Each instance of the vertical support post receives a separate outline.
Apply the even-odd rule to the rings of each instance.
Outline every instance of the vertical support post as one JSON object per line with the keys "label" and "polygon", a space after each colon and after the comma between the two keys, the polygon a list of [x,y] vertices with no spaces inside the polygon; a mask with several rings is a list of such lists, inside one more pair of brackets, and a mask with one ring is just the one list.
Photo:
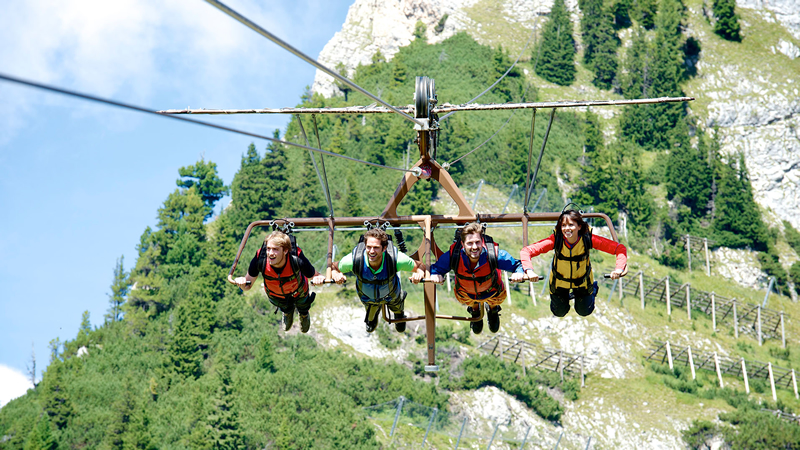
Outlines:
{"label": "vertical support post", "polygon": [[504,282],[507,293],[507,297],[508,305],[510,306],[512,305],[511,290],[511,286],[509,281],[508,272],[502,270],[503,274]]}
{"label": "vertical support post", "polygon": [[639,291],[641,304],[641,308],[644,310],[645,306],[644,287],[643,275],[643,271],[639,271]]}
{"label": "vertical support post", "polygon": [[762,329],[761,324],[761,306],[759,305],[757,309],[757,331],[759,347],[763,345]]}
{"label": "vertical support post", "polygon": [[529,292],[534,306],[537,306],[534,284],[533,282],[529,282]]}
{"label": "vertical support post", "polygon": [[719,363],[718,357],[716,352],[714,352],[713,357],[714,355],[714,359],[716,371],[718,377],[720,388],[723,388],[724,386]]}
{"label": "vertical support post", "polygon": [[540,294],[542,296],[544,296],[547,288],[549,287],[549,281],[550,271],[546,271],[544,279],[542,284],[543,284],[542,290]]}
{"label": "vertical support post", "polygon": [[733,311],[734,331],[735,339],[738,339],[739,332],[738,328],[738,318],[737,313],[736,298],[732,299],[733,307]]}
{"label": "vertical support post", "polygon": [[685,237],[686,243],[686,247],[688,259],[688,265],[689,271],[691,274],[692,269],[691,268],[692,264],[691,257],[691,239],[690,235],[687,234]]}
{"label": "vertical support post", "polygon": [[715,293],[711,292],[711,297],[712,317],[712,329],[715,333],[717,327],[716,326],[716,312],[715,297]]}
{"label": "vertical support post", "polygon": [[749,381],[746,368],[746,363],[744,358],[741,358],[741,362],[743,377],[746,393],[749,394],[750,392]]}
{"label": "vertical support post", "polygon": [[800,395],[798,393],[796,374],[794,369],[791,369],[792,377],[793,388],[796,399],[800,399]]}
{"label": "vertical support post", "polygon": [[581,387],[585,387],[584,365],[585,358],[584,354],[580,356],[581,360],[581,364],[580,366],[581,372]]}
{"label": "vertical support post", "polygon": [[[424,367],[426,372],[437,372],[439,368],[435,363],[435,313],[436,285],[433,283],[424,283],[424,302],[428,364]],[[424,240],[423,245],[424,251],[421,260],[426,260],[425,263],[430,267],[432,235],[430,215],[424,219]],[[425,276],[430,277],[429,272]]]}
{"label": "vertical support post", "polygon": [[615,279],[613,282],[611,289],[609,293],[608,300],[606,300],[610,303],[611,298],[612,298],[615,291],[620,280],[621,279]]}
{"label": "vertical support post", "polygon": [[498,339],[498,357],[502,362],[503,358],[503,352],[502,337],[498,335],[497,337]]}
{"label": "vertical support post", "polygon": [[390,434],[390,438],[394,435],[396,428],[401,412],[405,399],[403,396],[400,396],[399,399],[395,417]]}
{"label": "vertical support post", "polygon": [[522,345],[521,354],[522,362],[523,376],[526,376],[526,355],[524,350],[524,344],[520,344]]}
{"label": "vertical support post", "polygon": [[484,180],[480,178],[479,182],[473,202],[472,208],[474,212],[477,204],[478,198],[480,194],[483,183],[484,185]]}
{"label": "vertical support post", "polygon": [[496,424],[496,425],[493,432],[488,444],[486,448],[486,450],[490,450],[492,444],[497,432],[500,425],[500,424],[499,420]]}
{"label": "vertical support post", "polygon": [[446,287],[448,292],[452,292],[450,276],[450,272],[449,271],[446,275]]}
{"label": "vertical support post", "polygon": [[780,315],[781,332],[782,342],[782,348],[786,348],[785,330],[784,317],[784,312],[782,311],[781,310]]}
{"label": "vertical support post", "polygon": [[592,437],[590,436],[587,441],[587,444],[585,450],[589,450],[592,439]]}
{"label": "vertical support post", "polygon": [[691,309],[690,288],[690,283],[686,283],[686,303],[688,318],[691,322]]}
{"label": "vertical support post", "polygon": [[688,353],[688,359],[692,377],[693,380],[697,379],[696,378],[696,373],[694,364],[693,359],[693,355],[691,350],[691,346],[687,347]]}
{"label": "vertical support post", "polygon": [[668,363],[670,370],[673,370],[673,362],[671,348],[669,341],[667,341],[666,344],[666,349],[668,361]]}
{"label": "vertical support post", "polygon": [[665,280],[665,291],[666,295],[667,313],[669,315],[671,315],[671,304],[670,287],[670,283],[669,276],[667,276]]}
{"label": "vertical support post", "polygon": [[774,376],[772,367],[771,362],[768,362],[768,368],[769,378],[771,390],[773,401],[777,402],[776,388],[775,387]]}
{"label": "vertical support post", "polygon": [[624,285],[624,280],[621,278],[619,278],[618,281],[618,289],[620,304],[622,301],[624,293],[623,289]]}
{"label": "vertical support post", "polygon": [[425,435],[422,442],[422,448],[424,448],[425,444],[431,428],[434,422],[436,416],[438,412],[438,408],[434,407],[430,418],[428,427],[427,427]]}
{"label": "vertical support post", "polygon": [[710,276],[710,262],[708,248],[708,239],[704,237],[704,248],[706,267],[706,272],[707,276]]}
{"label": "vertical support post", "polygon": [[501,213],[501,214],[505,214],[505,213],[510,202],[513,196],[516,192],[518,188],[518,184],[514,184],[511,192],[503,209]]}
{"label": "vertical support post", "polygon": [[558,366],[559,370],[559,374],[562,382],[564,381],[563,368],[563,350],[559,350],[559,361]]}
{"label": "vertical support post", "polygon": [[560,442],[563,437],[564,433],[564,431],[562,431],[554,447],[554,450],[557,450],[559,446]]}
{"label": "vertical support post", "polygon": [[461,438],[463,434],[465,427],[469,418],[465,417],[462,423],[462,427],[461,428],[458,436],[457,441],[455,448],[455,450],[457,450],[459,446]]}
{"label": "vertical support post", "polygon": [[527,430],[526,431],[525,435],[519,448],[521,450],[523,449],[526,443],[527,439],[529,435],[530,429],[531,431],[532,426],[529,426]]}

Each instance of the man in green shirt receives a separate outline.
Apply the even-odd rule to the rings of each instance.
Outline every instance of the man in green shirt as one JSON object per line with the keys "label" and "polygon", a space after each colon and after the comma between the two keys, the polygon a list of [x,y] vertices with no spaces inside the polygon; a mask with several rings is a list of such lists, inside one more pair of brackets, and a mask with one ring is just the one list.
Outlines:
{"label": "man in green shirt", "polygon": [[[344,273],[351,272],[356,276],[356,288],[367,312],[365,320],[367,332],[373,332],[377,326],[379,310],[385,303],[396,319],[404,318],[404,302],[407,292],[403,291],[397,272],[402,271],[413,272],[411,281],[418,284],[424,277],[424,272],[419,263],[398,250],[390,242],[388,236],[383,230],[376,228],[367,231],[358,245],[333,268],[332,275],[334,281],[342,285],[346,280]],[[403,332],[406,327],[405,322],[399,322],[395,324],[397,332]]]}

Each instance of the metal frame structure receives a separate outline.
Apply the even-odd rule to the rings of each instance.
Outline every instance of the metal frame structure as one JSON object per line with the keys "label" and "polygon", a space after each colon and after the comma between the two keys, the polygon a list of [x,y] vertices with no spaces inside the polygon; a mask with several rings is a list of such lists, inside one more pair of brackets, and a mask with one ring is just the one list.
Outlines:
{"label": "metal frame structure", "polygon": [[[234,283],[233,275],[248,239],[254,228],[274,225],[306,227],[328,227],[328,244],[326,282],[331,282],[334,235],[336,226],[359,226],[375,221],[394,227],[415,223],[424,231],[424,237],[418,249],[410,257],[425,265],[424,292],[424,315],[391,320],[384,305],[383,312],[384,320],[391,323],[425,320],[426,330],[428,363],[425,367],[425,371],[439,371],[435,362],[435,325],[437,319],[465,321],[483,320],[483,308],[479,318],[439,315],[435,314],[436,285],[430,281],[430,268],[432,255],[438,258],[444,253],[435,242],[433,231],[437,226],[444,224],[462,224],[475,221],[486,223],[521,223],[523,230],[523,245],[528,245],[528,222],[556,221],[561,213],[528,213],[526,208],[524,213],[506,214],[477,214],[459,189],[447,170],[438,163],[435,158],[439,132],[438,113],[448,111],[466,111],[491,109],[550,108],[592,105],[640,104],[689,101],[690,97],[647,99],[627,101],[593,102],[562,102],[497,105],[466,105],[459,107],[448,105],[438,109],[434,80],[424,76],[416,78],[414,105],[406,110],[414,113],[416,137],[415,141],[419,146],[420,157],[411,170],[405,173],[396,190],[379,216],[310,218],[287,218],[276,220],[262,220],[251,223],[246,230],[235,259],[227,278],[229,282]],[[419,179],[432,179],[437,181],[457,205],[459,213],[452,215],[414,215],[402,216],[397,214],[397,207]],[[234,110],[238,112],[266,112],[299,114],[348,113],[393,112],[387,108],[351,107],[350,108],[320,109],[289,108],[274,110]],[[607,215],[600,213],[583,213],[584,218],[598,218],[604,220],[614,240],[618,240],[612,221]],[[220,110],[168,110],[160,113],[169,114],[217,114]],[[546,136],[541,149],[546,145]]]}

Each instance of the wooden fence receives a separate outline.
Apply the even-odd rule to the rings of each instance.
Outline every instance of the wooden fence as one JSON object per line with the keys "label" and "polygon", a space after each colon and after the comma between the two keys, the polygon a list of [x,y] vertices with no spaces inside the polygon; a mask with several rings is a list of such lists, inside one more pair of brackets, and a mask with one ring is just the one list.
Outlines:
{"label": "wooden fence", "polygon": [[[605,286],[609,285],[619,293],[639,297],[643,308],[646,301],[666,303],[668,315],[672,313],[672,308],[685,308],[690,318],[692,311],[699,311],[711,317],[713,327],[716,331],[718,324],[724,324],[733,328],[736,339],[742,333],[753,336],[761,345],[765,339],[780,339],[785,349],[785,318],[788,314],[737,299],[726,297],[692,288],[688,282],[676,287],[670,284],[669,276],[660,279],[646,275],[641,272],[630,274],[618,282],[606,279],[599,279]],[[621,293],[617,285],[621,285]]]}
{"label": "wooden fence", "polygon": [[565,375],[570,376],[580,376],[582,386],[584,386],[584,378],[585,356],[568,353],[562,350],[554,349],[501,335],[495,335],[479,345],[478,349],[483,352],[513,363],[522,365],[523,373],[530,368],[555,371],[559,373],[563,381]]}
{"label": "wooden fence", "polygon": [[746,390],[749,394],[749,380],[754,378],[767,380],[772,390],[773,399],[777,400],[775,388],[780,387],[793,390],[795,397],[799,399],[796,374],[794,370],[773,365],[769,363],[741,358],[735,358],[719,355],[715,352],[710,353],[697,351],[688,346],[684,347],[676,346],[669,343],[655,340],[651,343],[646,360],[660,362],[661,364],[668,363],[671,368],[676,364],[687,366],[692,370],[693,376],[695,370],[705,370],[717,373],[721,387],[723,387],[722,374],[744,379]]}

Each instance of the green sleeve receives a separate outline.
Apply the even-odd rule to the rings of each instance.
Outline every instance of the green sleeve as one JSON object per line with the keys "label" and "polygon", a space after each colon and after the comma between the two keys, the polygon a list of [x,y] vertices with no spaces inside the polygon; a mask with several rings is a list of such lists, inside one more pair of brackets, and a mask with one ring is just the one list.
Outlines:
{"label": "green sleeve", "polygon": [[401,252],[398,252],[398,254],[396,266],[398,271],[404,271],[413,272],[416,265],[413,259]]}
{"label": "green sleeve", "polygon": [[341,259],[339,263],[338,262],[339,271],[343,273],[347,273],[352,271],[353,267],[353,260],[352,253],[349,253]]}

